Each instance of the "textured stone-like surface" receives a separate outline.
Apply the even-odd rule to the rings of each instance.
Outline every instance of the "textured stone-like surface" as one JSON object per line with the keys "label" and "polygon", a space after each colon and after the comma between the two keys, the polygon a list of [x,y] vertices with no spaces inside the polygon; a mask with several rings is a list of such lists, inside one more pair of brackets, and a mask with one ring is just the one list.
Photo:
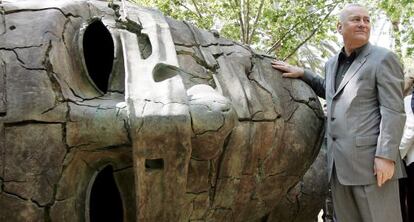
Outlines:
{"label": "textured stone-like surface", "polygon": [[92,178],[107,165],[111,165],[114,169],[114,178],[116,179],[120,193],[121,193],[125,210],[125,221],[134,221],[135,213],[134,202],[130,202],[134,195],[133,184],[133,172],[126,170],[132,168],[132,161],[129,147],[120,146],[104,150],[78,150],[72,151],[67,157],[65,164],[67,166],[61,175],[61,178],[57,186],[58,188],[55,195],[55,201],[50,210],[50,216],[53,221],[83,221],[85,217],[85,212],[86,208],[85,203],[90,191],[90,187],[93,182]]}
{"label": "textured stone-like surface", "polygon": [[[304,176],[302,180],[294,187],[290,190],[284,199],[278,203],[269,216],[267,221],[272,222],[284,221],[289,222],[303,222],[316,221],[316,219],[321,207],[325,202],[328,192],[326,188],[328,185],[328,180],[321,180],[321,178],[327,178],[327,170],[326,149],[321,149],[321,150],[316,159]],[[319,186],[315,186],[316,183]]]}
{"label": "textured stone-like surface", "polygon": [[80,103],[82,104],[74,103],[69,103],[69,107],[71,111],[70,117],[70,122],[67,123],[67,133],[66,137],[69,147],[80,147],[83,149],[89,149],[115,146],[121,144],[129,144],[127,129],[125,128],[127,120],[125,106],[121,107],[117,107],[115,102],[111,100],[107,101],[103,99],[99,101]]}
{"label": "textured stone-like surface", "polygon": [[35,205],[36,204],[29,200],[22,199],[14,195],[11,195],[4,192],[0,192],[0,206],[2,206],[2,210],[0,214],[0,221],[44,221],[44,210]]}
{"label": "textured stone-like surface", "polygon": [[5,127],[5,139],[6,137],[4,160],[4,190],[6,191],[31,200],[43,206],[53,201],[53,191],[54,187],[58,181],[62,168],[62,162],[66,151],[62,137],[62,124],[25,124],[23,125]]}
{"label": "textured stone-like surface", "polygon": [[[321,198],[326,187],[322,157],[318,157],[312,168],[305,174],[317,155],[321,143],[323,116],[317,97],[306,84],[299,80],[285,79],[270,66],[271,58],[257,54],[249,48],[197,28],[186,22],[166,18],[158,11],[126,3],[122,8],[119,2],[109,7],[106,1],[59,1],[7,1],[0,4],[0,208],[13,210],[0,210],[0,221],[88,221],[91,190],[97,176],[107,166],[112,166],[114,179],[123,205],[123,221],[302,221],[311,220],[319,210]],[[95,77],[109,84],[106,90],[99,89],[86,64],[83,42],[86,30],[93,22],[101,22],[113,41],[113,65],[107,80],[101,72]],[[98,41],[102,36],[90,36]],[[99,50],[92,56],[99,56]]]}
{"label": "textured stone-like surface", "polygon": [[[4,177],[4,169],[5,145],[5,140],[4,127],[3,123],[0,123],[0,179],[1,183]],[[0,188],[4,187],[1,184]],[[1,188],[0,190],[1,192]]]}
{"label": "textured stone-like surface", "polygon": [[191,156],[196,159],[203,160],[210,160],[218,157],[218,155],[222,153],[224,142],[229,133],[234,127],[237,116],[230,103],[226,98],[221,95],[208,85],[195,85],[188,90],[187,92],[189,99],[193,135],[191,140],[192,144],[192,149]]}
{"label": "textured stone-like surface", "polygon": [[5,115],[7,110],[6,103],[6,74],[5,65],[5,61],[2,60],[3,56],[1,51],[0,53],[0,61],[1,65],[0,74],[0,115]]}

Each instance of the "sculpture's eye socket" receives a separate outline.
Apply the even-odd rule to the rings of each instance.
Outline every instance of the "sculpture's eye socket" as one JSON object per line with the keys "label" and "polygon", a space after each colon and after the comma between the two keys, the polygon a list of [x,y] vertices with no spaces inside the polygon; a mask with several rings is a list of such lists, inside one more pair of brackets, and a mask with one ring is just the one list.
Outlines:
{"label": "sculpture's eye socket", "polygon": [[109,31],[101,21],[98,20],[91,23],[86,29],[84,33],[83,40],[83,50],[85,62],[88,74],[92,82],[101,92],[106,93],[108,90],[108,85],[113,64],[114,58],[114,43],[111,35]]}

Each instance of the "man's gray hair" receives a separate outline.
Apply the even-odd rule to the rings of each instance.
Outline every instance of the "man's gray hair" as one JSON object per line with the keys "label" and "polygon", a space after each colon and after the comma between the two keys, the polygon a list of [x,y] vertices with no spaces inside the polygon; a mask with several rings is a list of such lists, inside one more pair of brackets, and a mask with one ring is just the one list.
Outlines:
{"label": "man's gray hair", "polygon": [[347,17],[349,12],[349,8],[353,7],[357,7],[366,8],[365,6],[358,3],[349,3],[351,4],[347,4],[341,11],[339,15],[339,20],[341,23],[345,21]]}

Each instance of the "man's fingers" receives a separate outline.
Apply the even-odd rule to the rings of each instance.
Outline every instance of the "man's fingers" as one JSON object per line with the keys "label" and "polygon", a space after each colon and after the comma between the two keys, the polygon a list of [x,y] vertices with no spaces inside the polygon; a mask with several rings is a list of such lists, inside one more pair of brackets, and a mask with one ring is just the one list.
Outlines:
{"label": "man's fingers", "polygon": [[278,65],[272,65],[272,67],[278,70],[281,70],[282,72],[282,77],[292,78],[296,78],[296,76],[292,73],[288,71],[290,71],[288,67],[283,65],[282,66]]}
{"label": "man's fingers", "polygon": [[276,69],[282,72],[282,76],[284,77],[293,78],[298,78],[303,76],[304,75],[304,71],[303,69],[289,64],[281,61],[277,61],[275,60],[271,62],[271,64],[272,68]]}
{"label": "man's fingers", "polygon": [[276,64],[272,64],[272,67],[278,70],[284,71],[284,72],[289,70],[288,66],[284,65]]}
{"label": "man's fingers", "polygon": [[282,61],[276,60],[274,60],[270,63],[275,64],[286,64]]}
{"label": "man's fingers", "polygon": [[383,183],[383,173],[377,173],[377,183],[379,187],[381,187]]}
{"label": "man's fingers", "polygon": [[387,177],[385,173],[383,173],[382,176],[381,186],[384,184],[387,179]]}
{"label": "man's fingers", "polygon": [[282,77],[289,78],[295,78],[293,74],[291,73],[285,72],[287,73],[283,73],[282,76]]}
{"label": "man's fingers", "polygon": [[271,63],[273,68],[287,72],[291,71],[290,70],[290,65],[286,63],[281,61],[273,60]]}
{"label": "man's fingers", "polygon": [[384,183],[388,180],[390,180],[392,178],[393,174],[391,173],[388,173],[384,174]]}
{"label": "man's fingers", "polygon": [[391,160],[378,157],[375,157],[374,162],[374,175],[376,172],[377,182],[379,187],[381,187],[387,180],[391,179],[394,174],[395,170],[395,165],[394,161]]}
{"label": "man's fingers", "polygon": [[390,180],[392,176],[389,175],[384,173],[379,172],[381,173],[377,173],[377,182],[379,187],[380,187],[384,184],[385,184],[386,181]]}
{"label": "man's fingers", "polygon": [[377,179],[378,186],[380,187],[384,184],[385,184],[386,181],[391,180],[393,175],[392,173],[388,173],[380,171],[376,171],[374,167],[375,174],[373,175],[376,175]]}

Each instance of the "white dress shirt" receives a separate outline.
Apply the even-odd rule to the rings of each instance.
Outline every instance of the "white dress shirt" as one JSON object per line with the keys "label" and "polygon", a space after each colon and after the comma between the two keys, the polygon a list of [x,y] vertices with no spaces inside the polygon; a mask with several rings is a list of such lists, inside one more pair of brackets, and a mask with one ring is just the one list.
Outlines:
{"label": "white dress shirt", "polygon": [[410,95],[405,97],[404,99],[404,103],[406,115],[406,121],[403,134],[399,148],[400,149],[400,153],[402,158],[405,159],[407,166],[413,162],[414,162],[414,115],[411,106],[411,101],[412,95],[410,94]]}

